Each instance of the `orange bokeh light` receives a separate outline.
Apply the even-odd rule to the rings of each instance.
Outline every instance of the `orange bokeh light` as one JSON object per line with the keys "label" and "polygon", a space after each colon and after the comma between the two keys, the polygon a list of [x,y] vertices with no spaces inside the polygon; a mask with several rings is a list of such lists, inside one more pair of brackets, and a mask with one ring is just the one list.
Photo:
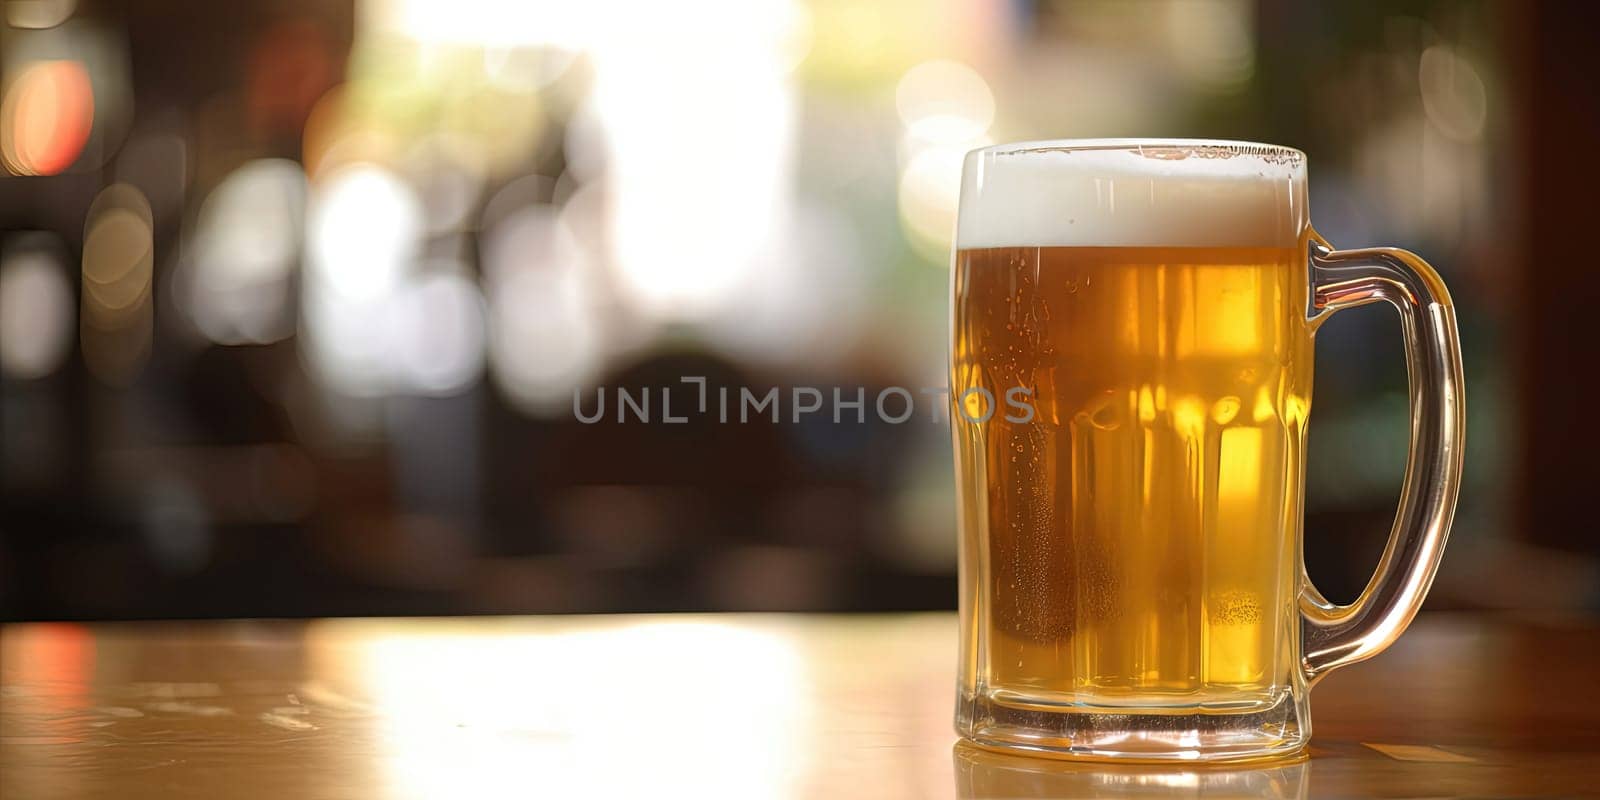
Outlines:
{"label": "orange bokeh light", "polygon": [[9,170],[18,175],[50,175],[62,172],[76,161],[88,141],[93,125],[94,99],[89,74],[81,62],[67,60],[53,60],[33,63],[10,85],[0,106],[0,156]]}

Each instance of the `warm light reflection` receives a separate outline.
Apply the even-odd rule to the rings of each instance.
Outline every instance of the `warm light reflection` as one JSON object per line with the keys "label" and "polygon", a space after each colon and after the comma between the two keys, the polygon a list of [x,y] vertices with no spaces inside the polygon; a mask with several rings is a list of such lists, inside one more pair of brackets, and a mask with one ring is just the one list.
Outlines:
{"label": "warm light reflection", "polygon": [[494,623],[475,623],[470,632],[455,630],[451,622],[408,622],[403,632],[385,630],[382,621],[314,622],[307,636],[313,672],[337,677],[314,691],[313,698],[339,697],[342,704],[369,707],[378,727],[379,758],[391,797],[657,796],[675,786],[688,797],[790,797],[793,776],[804,773],[811,681],[791,641],[769,631],[694,618],[655,621],[585,619],[541,622],[539,634],[509,620],[497,635]]}
{"label": "warm light reflection", "polygon": [[68,60],[39,61],[28,66],[6,88],[0,104],[0,158],[8,170],[19,175],[52,175],[64,171],[76,160],[89,140],[94,118],[94,97],[88,71],[81,62]]}
{"label": "warm light reflection", "polygon": [[5,764],[0,786],[6,799],[33,797],[80,797],[92,793],[88,770],[61,767],[63,763],[74,763],[74,757],[62,751],[85,741],[91,733],[94,716],[97,639],[86,626],[68,623],[7,624],[0,645],[0,763]]}
{"label": "warm light reflection", "polygon": [[337,85],[327,91],[311,107],[303,128],[301,147],[301,160],[308,175],[316,179],[327,169],[340,164],[339,158],[348,147],[344,141],[353,134],[348,129],[346,105],[348,89],[345,85]]}

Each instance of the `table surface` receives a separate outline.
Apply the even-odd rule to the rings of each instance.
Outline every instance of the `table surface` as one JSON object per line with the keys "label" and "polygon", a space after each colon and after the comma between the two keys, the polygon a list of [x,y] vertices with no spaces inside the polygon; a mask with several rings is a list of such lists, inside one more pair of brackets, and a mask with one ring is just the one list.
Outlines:
{"label": "table surface", "polygon": [[1091,766],[991,755],[956,746],[950,723],[956,626],[953,614],[884,616],[737,615],[8,625],[0,628],[0,798],[163,797],[417,798],[619,796],[888,798],[1102,796],[1271,797],[1576,795],[1600,790],[1594,770],[1600,750],[1600,628],[1586,622],[1424,615],[1395,647],[1375,660],[1334,673],[1313,691],[1314,740],[1308,761],[1241,768]]}

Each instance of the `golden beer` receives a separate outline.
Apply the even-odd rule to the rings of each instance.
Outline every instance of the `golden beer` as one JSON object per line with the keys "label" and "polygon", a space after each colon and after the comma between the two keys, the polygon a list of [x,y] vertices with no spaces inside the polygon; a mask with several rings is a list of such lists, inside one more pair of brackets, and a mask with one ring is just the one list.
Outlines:
{"label": "golden beer", "polygon": [[[1071,702],[1089,694],[1098,705],[1168,703],[1271,707],[1286,690],[1294,564],[1306,412],[1310,404],[1312,343],[1305,319],[1306,271],[1293,247],[999,247],[959,251],[956,261],[953,391],[965,399],[958,439],[968,548],[983,584],[974,611],[990,626],[985,671],[999,701],[1023,696]],[[979,425],[985,396],[1003,397],[1015,386],[1030,390],[1032,415],[1004,408]]]}

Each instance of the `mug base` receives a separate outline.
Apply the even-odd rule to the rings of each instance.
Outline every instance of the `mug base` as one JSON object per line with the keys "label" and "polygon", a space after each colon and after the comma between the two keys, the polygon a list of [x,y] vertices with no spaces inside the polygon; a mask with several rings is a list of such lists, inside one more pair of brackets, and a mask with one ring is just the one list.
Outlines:
{"label": "mug base", "polygon": [[1148,763],[1086,759],[1049,760],[1016,755],[1011,751],[992,751],[961,740],[951,750],[959,798],[1071,798],[1116,797],[1252,798],[1256,800],[1304,800],[1308,795],[1310,764],[1305,752],[1279,759],[1238,763]]}
{"label": "mug base", "polygon": [[1126,763],[1228,763],[1288,759],[1302,755],[1310,733],[1304,714],[1290,693],[1285,693],[1270,705],[1249,710],[1212,709],[1197,705],[1142,709],[1079,704],[1068,708],[1029,704],[1025,707],[981,695],[963,698],[957,707],[956,732],[969,743],[994,752],[1061,759]]}

